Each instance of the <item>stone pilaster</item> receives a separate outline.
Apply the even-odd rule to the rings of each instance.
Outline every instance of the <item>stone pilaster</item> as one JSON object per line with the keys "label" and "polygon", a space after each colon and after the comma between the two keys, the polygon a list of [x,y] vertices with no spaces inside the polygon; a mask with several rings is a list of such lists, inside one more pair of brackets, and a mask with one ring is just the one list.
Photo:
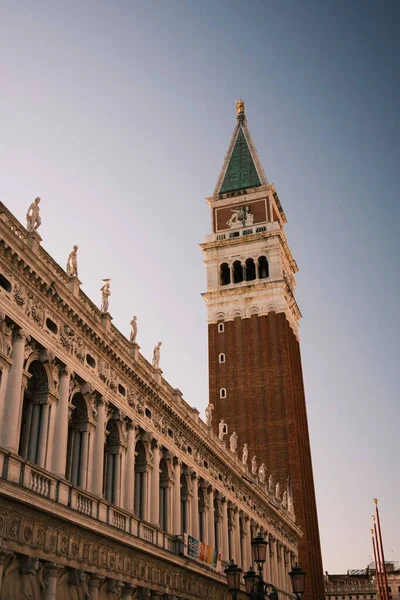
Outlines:
{"label": "stone pilaster", "polygon": [[175,535],[181,535],[181,489],[181,462],[178,458],[174,458],[174,476],[173,499],[173,520],[172,533]]}
{"label": "stone pilaster", "polygon": [[99,398],[97,406],[97,418],[96,429],[94,437],[93,452],[93,466],[91,488],[91,492],[101,497],[103,490],[104,453],[105,431],[106,407],[106,403],[103,398]]}
{"label": "stone pilaster", "polygon": [[229,541],[228,518],[228,504],[226,498],[222,498],[222,539],[222,557],[225,561],[229,561]]}
{"label": "stone pilaster", "polygon": [[199,539],[199,508],[198,485],[198,477],[194,472],[192,475],[192,503],[191,509],[192,507],[192,513],[191,534],[193,538]]}
{"label": "stone pilaster", "polygon": [[208,544],[214,548],[215,548],[215,533],[214,510],[214,491],[211,485],[207,488],[208,500],[207,522],[208,528]]}
{"label": "stone pilaster", "polygon": [[151,478],[151,488],[150,511],[150,521],[155,525],[159,525],[159,510],[160,502],[159,498],[160,494],[160,446],[157,440],[153,440],[152,450],[153,454],[153,460]]}
{"label": "stone pilaster", "polygon": [[126,426],[127,430],[127,445],[125,467],[125,471],[124,506],[125,510],[133,513],[134,509],[134,489],[135,481],[134,483],[135,467],[135,446],[137,429],[132,422],[128,422]]}

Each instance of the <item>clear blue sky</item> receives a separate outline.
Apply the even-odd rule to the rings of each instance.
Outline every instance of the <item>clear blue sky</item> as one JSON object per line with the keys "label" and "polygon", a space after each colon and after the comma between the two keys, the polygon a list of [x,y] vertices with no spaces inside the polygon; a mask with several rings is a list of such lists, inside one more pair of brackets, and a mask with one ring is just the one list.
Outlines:
{"label": "clear blue sky", "polygon": [[235,122],[234,99],[245,98],[249,125],[269,180],[275,183],[288,218],[287,235],[299,267],[297,297],[302,312],[301,341],[324,564],[331,573],[366,566],[371,552],[369,532],[374,496],[379,496],[387,558],[393,550],[400,560],[399,395],[399,267],[399,55],[400,4],[396,1],[342,0],[209,1],[181,0],[116,1],[2,0],[0,7],[0,199],[22,220],[33,197],[41,195],[43,245],[63,266],[73,244],[78,244],[82,289],[99,304],[101,278],[112,277],[111,311],[116,325],[128,335],[132,314],[139,316],[138,342],[148,359],[157,340],[163,340],[161,364],[168,382],[183,390],[186,400],[203,411],[208,395],[206,311],[200,293],[205,290],[205,272],[198,244],[210,230],[209,213],[204,197],[212,193]]}

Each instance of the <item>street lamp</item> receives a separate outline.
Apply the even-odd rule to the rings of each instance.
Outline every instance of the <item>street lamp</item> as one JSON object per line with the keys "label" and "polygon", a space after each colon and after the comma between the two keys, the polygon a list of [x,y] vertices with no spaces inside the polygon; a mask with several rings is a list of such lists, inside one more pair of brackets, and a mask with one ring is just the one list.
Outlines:
{"label": "street lamp", "polygon": [[[260,532],[251,542],[254,560],[257,563],[258,575],[252,566],[243,576],[246,590],[246,594],[250,600],[278,600],[277,590],[272,583],[264,582],[262,575],[263,566],[266,561],[267,549],[268,543]],[[224,570],[227,578],[228,589],[231,593],[233,600],[237,600],[238,593],[240,590],[240,584],[242,569],[231,560],[230,565]],[[293,592],[296,596],[297,600],[301,600],[305,585],[305,573],[297,564],[289,574],[292,582]]]}
{"label": "street lamp", "polygon": [[225,572],[227,579],[228,589],[232,596],[233,600],[236,600],[238,593],[240,589],[240,584],[242,569],[235,564],[233,560],[231,560],[230,563],[224,572]]}
{"label": "street lamp", "polygon": [[295,565],[289,575],[291,579],[293,592],[296,596],[297,600],[301,600],[301,598],[305,590],[305,577],[306,573],[304,572],[302,568],[297,565]]}

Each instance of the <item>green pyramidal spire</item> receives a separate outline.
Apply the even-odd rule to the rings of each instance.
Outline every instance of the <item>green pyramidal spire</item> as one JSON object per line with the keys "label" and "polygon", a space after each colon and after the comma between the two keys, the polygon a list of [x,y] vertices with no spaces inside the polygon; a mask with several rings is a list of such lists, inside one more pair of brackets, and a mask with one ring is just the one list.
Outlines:
{"label": "green pyramidal spire", "polygon": [[257,187],[268,183],[260,162],[249,132],[244,111],[244,101],[236,101],[237,122],[218,182],[214,193],[229,193],[234,191]]}

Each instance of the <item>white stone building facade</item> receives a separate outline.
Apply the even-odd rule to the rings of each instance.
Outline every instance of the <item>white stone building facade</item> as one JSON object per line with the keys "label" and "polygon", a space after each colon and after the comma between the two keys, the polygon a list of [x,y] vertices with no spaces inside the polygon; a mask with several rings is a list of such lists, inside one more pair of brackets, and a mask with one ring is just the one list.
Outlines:
{"label": "white stone building facade", "polygon": [[[52,600],[93,600],[170,597],[220,599],[229,597],[222,569],[231,558],[247,571],[251,564],[251,538],[261,530],[269,540],[269,559],[265,566],[265,578],[277,587],[280,599],[292,597],[288,573],[297,561],[297,550],[301,532],[296,525],[291,502],[283,502],[212,431],[184,399],[141,354],[136,343],[131,343],[113,326],[110,313],[102,313],[81,290],[78,278],[67,274],[42,247],[38,232],[28,232],[4,206],[0,203],[0,557],[0,600],[26,598]],[[186,553],[188,536],[199,542],[200,556],[192,557]]]}

